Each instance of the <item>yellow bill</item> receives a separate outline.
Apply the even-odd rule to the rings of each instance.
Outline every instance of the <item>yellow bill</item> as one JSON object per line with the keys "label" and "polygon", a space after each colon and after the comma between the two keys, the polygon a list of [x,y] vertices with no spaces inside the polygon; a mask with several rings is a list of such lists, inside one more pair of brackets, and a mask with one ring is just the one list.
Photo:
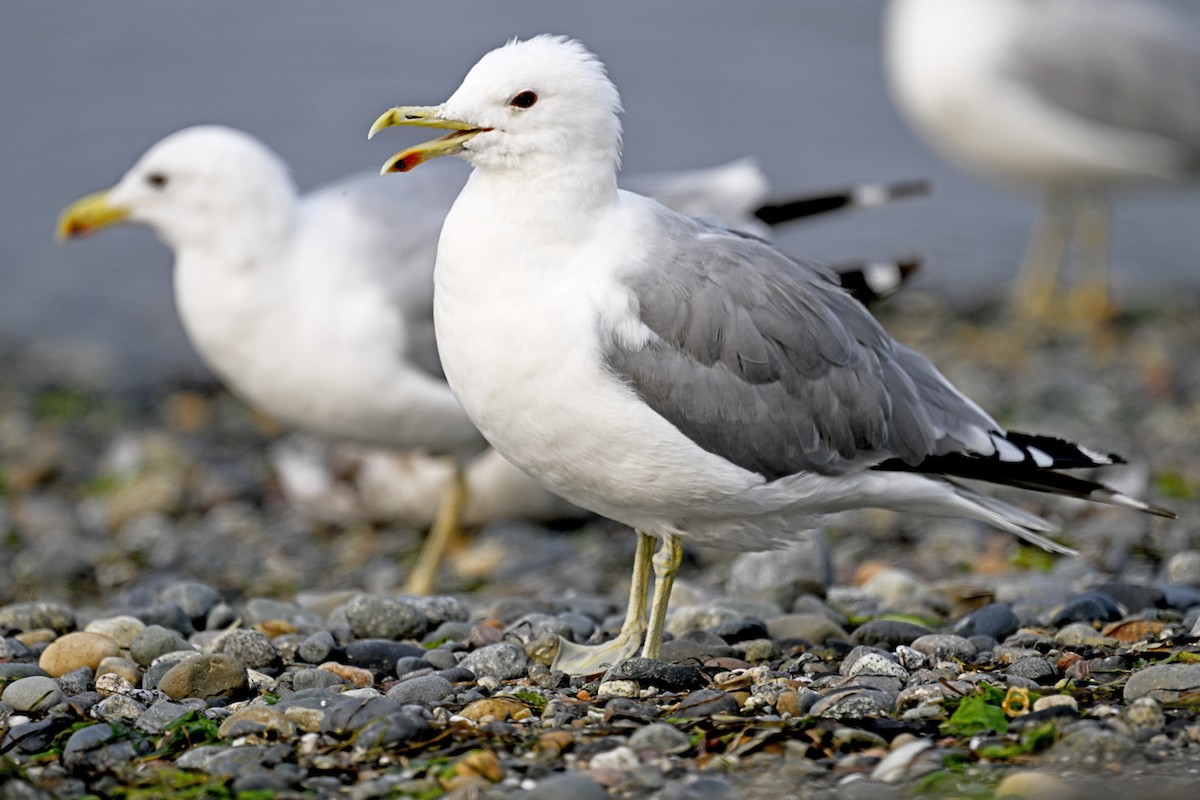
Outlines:
{"label": "yellow bill", "polygon": [[380,173],[406,172],[424,162],[438,157],[452,155],[461,151],[466,142],[478,134],[491,130],[490,128],[479,128],[469,123],[440,116],[440,107],[422,107],[411,106],[392,108],[379,117],[370,128],[368,139],[387,127],[410,126],[449,129],[451,133],[433,140],[402,150],[386,161]]}
{"label": "yellow bill", "polygon": [[99,229],[123,222],[128,218],[129,212],[127,208],[110,204],[108,200],[109,191],[103,191],[80,198],[65,209],[59,217],[56,234],[60,240],[87,235]]}

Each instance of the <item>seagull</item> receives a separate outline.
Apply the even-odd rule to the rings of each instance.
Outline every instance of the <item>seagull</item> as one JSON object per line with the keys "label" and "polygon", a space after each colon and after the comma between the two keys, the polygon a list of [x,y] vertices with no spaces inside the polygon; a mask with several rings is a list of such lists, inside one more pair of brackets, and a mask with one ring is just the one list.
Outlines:
{"label": "seagull", "polygon": [[[65,239],[128,220],[150,227],[175,252],[174,296],[187,335],[207,365],[237,396],[282,422],[326,439],[448,456],[457,466],[447,474],[419,459],[444,487],[431,534],[405,586],[412,593],[429,594],[444,554],[465,510],[476,523],[486,511],[561,514],[566,507],[509,464],[481,453],[486,444],[445,383],[435,343],[432,314],[434,252],[442,222],[466,177],[460,169],[411,182],[381,181],[376,173],[349,176],[301,197],[283,160],[254,136],[233,128],[206,124],[177,131],[152,146],[111,190],[79,199],[61,214],[58,234]],[[866,184],[767,205],[767,179],[752,158],[709,169],[647,175],[634,179],[642,189],[690,210],[761,235],[774,223],[837,208],[867,207],[923,192],[927,183]],[[912,265],[899,261],[848,266],[847,281],[869,296],[895,291]],[[272,457],[289,496],[311,496],[325,477],[291,448],[277,448]],[[467,480],[486,483],[472,493]]]}
{"label": "seagull", "polygon": [[1070,552],[1049,538],[1053,524],[961,484],[964,477],[1096,500],[1165,516],[1171,513],[1061,470],[1105,466],[1121,459],[1053,437],[1007,432],[975,403],[955,389],[926,358],[893,340],[868,311],[817,264],[791,258],[765,241],[678,212],[616,186],[621,143],[619,95],[598,58],[573,39],[543,34],[487,52],[441,106],[397,106],[376,119],[370,134],[395,125],[449,130],[439,138],[402,150],[384,163],[383,172],[407,171],[438,156],[457,155],[475,168],[442,227],[435,273],[435,327],[446,379],[468,415],[498,452],[566,500],[631,527],[638,535],[628,610],[619,636],[598,646],[560,642],[554,666],[571,674],[590,674],[633,654],[656,658],[683,541],[738,551],[781,547],[831,513],[868,506],[981,520],[1055,552]]}
{"label": "seagull", "polygon": [[[1043,321],[1067,313],[1084,325],[1094,325],[1112,314],[1108,274],[1109,190],[1132,184],[1187,181],[1200,175],[1200,23],[1196,17],[1144,0],[891,0],[886,23],[886,68],[896,102],[913,127],[937,151],[958,166],[1005,184],[1042,192],[1043,212],[1013,293],[1016,313],[1026,318]],[[1060,271],[1076,241],[1078,278],[1065,304],[1056,303]]]}

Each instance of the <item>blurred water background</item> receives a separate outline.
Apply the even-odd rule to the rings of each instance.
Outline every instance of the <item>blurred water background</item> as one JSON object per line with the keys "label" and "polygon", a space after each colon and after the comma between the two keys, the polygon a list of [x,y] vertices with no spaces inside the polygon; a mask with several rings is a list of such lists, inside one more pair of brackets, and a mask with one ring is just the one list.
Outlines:
{"label": "blurred water background", "polygon": [[[446,98],[478,55],[512,37],[554,31],[579,37],[608,64],[625,105],[625,169],[638,171],[708,166],[747,154],[759,157],[780,193],[867,180],[930,177],[936,181],[936,196],[876,212],[841,216],[793,228],[781,238],[787,249],[822,261],[923,252],[930,258],[918,286],[970,303],[1002,293],[1019,260],[1037,208],[1032,202],[992,188],[943,164],[906,129],[888,98],[881,70],[880,25],[883,0],[804,0],[800,2],[674,0],[567,3],[557,0],[441,2],[276,0],[62,1],[7,3],[0,28],[0,192],[0,341],[16,347],[93,346],[99,380],[126,385],[206,374],[184,338],[171,302],[169,251],[142,228],[118,228],[81,243],[56,244],[52,231],[58,211],[75,197],[112,185],[148,146],[172,130],[210,121],[240,127],[262,138],[290,163],[302,190],[359,169],[375,170],[395,149],[418,139],[388,135],[368,144],[364,132],[380,111],[396,103],[434,103]],[[1113,260],[1123,289],[1148,302],[1200,284],[1200,189],[1144,190],[1118,200]]]}

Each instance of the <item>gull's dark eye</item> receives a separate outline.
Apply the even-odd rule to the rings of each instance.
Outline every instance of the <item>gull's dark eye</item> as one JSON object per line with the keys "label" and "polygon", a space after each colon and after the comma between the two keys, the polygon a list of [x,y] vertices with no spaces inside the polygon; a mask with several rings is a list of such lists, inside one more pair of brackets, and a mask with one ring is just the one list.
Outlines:
{"label": "gull's dark eye", "polygon": [[538,96],[534,91],[526,90],[515,95],[510,101],[510,105],[518,108],[525,109],[532,107],[538,101]]}
{"label": "gull's dark eye", "polygon": [[150,173],[146,178],[146,183],[152,187],[158,189],[164,188],[168,182],[167,176],[159,172]]}

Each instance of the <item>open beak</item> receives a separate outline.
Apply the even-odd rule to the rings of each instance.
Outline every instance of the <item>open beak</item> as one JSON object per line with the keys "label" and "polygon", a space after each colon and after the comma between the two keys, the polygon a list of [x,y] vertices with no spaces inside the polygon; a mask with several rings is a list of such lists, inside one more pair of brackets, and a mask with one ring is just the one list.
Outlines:
{"label": "open beak", "polygon": [[456,154],[464,149],[465,143],[478,134],[492,130],[488,128],[480,128],[462,121],[445,118],[440,115],[440,107],[422,107],[411,106],[392,108],[379,117],[371,127],[367,138],[372,138],[378,131],[395,126],[415,126],[451,130],[449,134],[403,150],[390,158],[381,169],[381,175],[393,172],[406,172],[424,162],[438,157]]}
{"label": "open beak", "polygon": [[79,199],[66,208],[60,216],[56,231],[57,238],[61,240],[87,235],[98,229],[110,226],[124,221],[130,216],[127,208],[110,204],[108,200],[109,191],[102,191]]}

